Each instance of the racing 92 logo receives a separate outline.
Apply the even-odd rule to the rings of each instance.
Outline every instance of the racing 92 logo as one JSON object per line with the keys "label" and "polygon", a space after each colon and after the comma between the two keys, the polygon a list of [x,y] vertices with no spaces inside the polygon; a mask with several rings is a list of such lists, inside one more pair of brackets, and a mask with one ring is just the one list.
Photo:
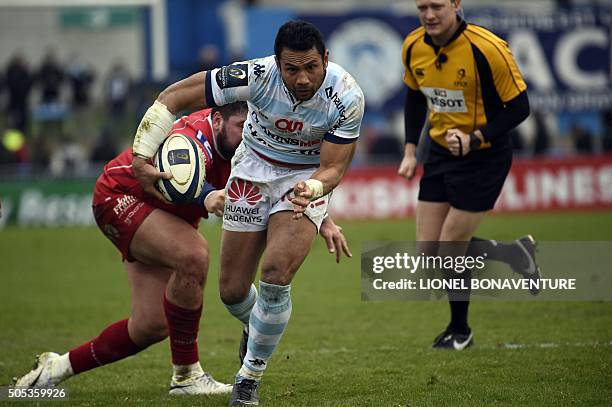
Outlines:
{"label": "racing 92 logo", "polygon": [[275,125],[276,129],[282,132],[290,133],[294,133],[300,131],[302,131],[304,127],[304,123],[300,121],[295,121],[283,118],[276,120]]}

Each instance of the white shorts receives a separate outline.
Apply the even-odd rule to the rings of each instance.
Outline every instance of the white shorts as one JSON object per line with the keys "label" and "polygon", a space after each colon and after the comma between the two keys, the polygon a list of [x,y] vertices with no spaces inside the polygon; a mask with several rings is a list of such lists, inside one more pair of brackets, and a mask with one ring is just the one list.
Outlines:
{"label": "white shorts", "polygon": [[[232,160],[232,170],[226,188],[223,222],[223,229],[230,231],[243,232],[249,232],[266,230],[269,216],[275,213],[283,211],[293,211],[292,201],[294,184],[309,179],[317,168],[295,169],[276,166],[259,157],[241,142]],[[311,203],[304,213],[306,217],[312,221],[318,231],[327,212],[330,193]]]}

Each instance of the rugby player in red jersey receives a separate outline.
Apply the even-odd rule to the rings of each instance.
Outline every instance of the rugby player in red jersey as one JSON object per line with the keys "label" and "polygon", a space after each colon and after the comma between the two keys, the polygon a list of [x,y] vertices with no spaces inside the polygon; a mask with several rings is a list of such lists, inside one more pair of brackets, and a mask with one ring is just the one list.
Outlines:
{"label": "rugby player in red jersey", "polygon": [[246,103],[236,103],[218,108],[202,110],[181,118],[174,123],[171,133],[180,133],[196,140],[206,156],[207,195],[199,196],[199,202],[186,205],[173,205],[143,191],[132,171],[132,150],[128,148],[106,165],[94,188],[93,209],[97,225],[121,252],[131,288],[132,302],[131,314],[128,318],[109,325],[95,338],[62,355],[48,351],[38,356],[34,369],[16,381],[17,387],[40,387],[54,385],[76,374],[123,359],[169,337],[173,367],[170,394],[208,394],[231,393],[232,387],[217,381],[203,371],[199,361],[197,338],[202,308],[203,290],[208,271],[209,251],[207,242],[197,230],[200,219],[208,217],[208,213],[222,214],[225,199],[224,188],[230,173],[231,159],[242,138],[242,128],[247,112]]}

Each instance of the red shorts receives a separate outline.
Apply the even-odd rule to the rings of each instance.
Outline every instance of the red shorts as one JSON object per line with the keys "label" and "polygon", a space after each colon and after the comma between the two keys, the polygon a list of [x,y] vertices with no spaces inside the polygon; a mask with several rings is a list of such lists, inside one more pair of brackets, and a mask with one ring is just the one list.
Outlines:
{"label": "red shorts", "polygon": [[[137,260],[130,255],[130,244],[137,230],[147,217],[156,209],[166,210],[163,204],[153,205],[151,199],[145,198],[140,188],[135,189],[119,187],[108,187],[99,178],[94,189],[94,196],[92,205],[94,217],[99,228],[105,235],[118,249],[122,255],[122,259],[131,262]],[[201,217],[184,209],[182,214],[180,207],[175,210],[167,211],[183,219],[197,229]]]}

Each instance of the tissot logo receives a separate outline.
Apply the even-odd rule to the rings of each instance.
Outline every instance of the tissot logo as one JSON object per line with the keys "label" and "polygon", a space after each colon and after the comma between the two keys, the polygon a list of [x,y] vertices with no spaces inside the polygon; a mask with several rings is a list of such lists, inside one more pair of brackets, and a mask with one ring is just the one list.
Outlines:
{"label": "tissot logo", "polygon": [[227,195],[229,199],[232,203],[236,203],[242,200],[248,204],[248,205],[253,206],[262,199],[262,195],[259,188],[248,181],[246,181],[239,179],[237,179],[232,181],[228,189]]}
{"label": "tissot logo", "polygon": [[467,107],[463,90],[454,90],[435,88],[421,87],[421,91],[426,97],[428,101],[428,106],[431,111],[439,113],[467,113]]}
{"label": "tissot logo", "polygon": [[304,126],[304,123],[299,121],[294,121],[286,119],[282,118],[284,119],[278,119],[275,123],[275,127],[280,131],[293,133],[297,131],[302,131]]}

